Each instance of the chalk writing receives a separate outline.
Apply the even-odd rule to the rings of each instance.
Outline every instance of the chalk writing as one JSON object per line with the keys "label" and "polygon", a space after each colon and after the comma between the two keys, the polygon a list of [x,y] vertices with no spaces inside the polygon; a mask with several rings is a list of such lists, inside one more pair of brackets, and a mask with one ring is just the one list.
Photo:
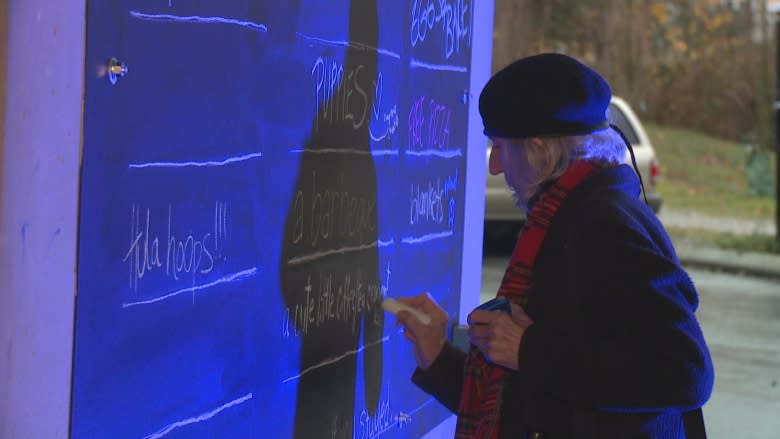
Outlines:
{"label": "chalk writing", "polygon": [[[288,337],[305,335],[330,322],[339,322],[349,325],[353,334],[358,332],[361,315],[378,307],[382,299],[382,287],[379,282],[364,284],[362,270],[358,267],[353,271],[336,274],[322,271],[315,274],[312,280],[312,274],[307,274],[307,281],[297,303],[288,306],[285,315],[283,326],[283,336]],[[381,313],[373,313],[378,319]]]}
{"label": "chalk writing", "polygon": [[293,207],[294,225],[291,229],[293,235],[288,238],[294,244],[308,244],[311,248],[316,248],[326,242],[332,242],[337,239],[344,238],[359,238],[365,235],[376,234],[376,197],[369,194],[355,194],[346,189],[344,173],[339,175],[337,184],[330,186],[319,181],[317,171],[311,171],[311,190],[307,193],[302,190],[297,191]]}
{"label": "chalk writing", "polygon": [[428,222],[441,223],[444,216],[444,212],[442,200],[444,191],[441,187],[440,179],[435,182],[435,186],[433,182],[428,182],[427,188],[423,187],[422,192],[419,184],[411,184],[410,209],[410,215],[409,224],[413,225],[423,222]]}
{"label": "chalk writing", "polygon": [[444,186],[444,192],[449,196],[448,209],[448,226],[453,227],[455,222],[456,210],[457,203],[455,195],[458,189],[458,173],[459,171],[456,167],[454,176],[448,176]]}
{"label": "chalk writing", "polygon": [[444,221],[445,215],[445,204],[448,206],[446,214],[448,219],[448,225],[453,226],[455,218],[455,196],[458,186],[458,170],[456,169],[453,176],[448,176],[443,186],[440,179],[433,181],[428,181],[427,186],[418,184],[411,184],[409,225],[413,225],[427,222],[440,224]]}
{"label": "chalk writing", "polygon": [[450,139],[450,127],[452,116],[452,111],[446,105],[442,104],[431,98],[421,96],[413,103],[408,117],[409,129],[409,149],[444,149],[449,147]]}
{"label": "chalk writing", "polygon": [[215,248],[218,250],[219,246],[220,239],[224,240],[227,236],[227,203],[218,201],[215,203],[214,216],[214,234]]}
{"label": "chalk writing", "polygon": [[366,409],[363,409],[360,414],[355,416],[355,421],[354,438],[369,439],[377,437],[391,428],[398,424],[397,417],[391,411],[389,396],[386,400],[381,400],[374,415],[370,415]]}
{"label": "chalk writing", "polygon": [[345,433],[350,432],[350,421],[349,417],[340,415],[335,415],[331,421],[331,433],[330,435],[331,439],[336,439],[340,438],[345,437]]}
{"label": "chalk writing", "polygon": [[[377,141],[381,141],[391,136],[397,131],[399,124],[399,119],[397,105],[393,105],[386,111],[382,111],[383,77],[380,72],[374,85],[375,95],[374,101],[372,105],[372,122],[369,130],[372,140]],[[383,134],[375,134],[375,130],[373,127],[378,125],[384,127]]]}
{"label": "chalk writing", "polygon": [[[315,126],[315,132],[327,126],[332,126],[348,122],[354,130],[360,129],[365,123],[369,123],[369,130],[371,138],[375,141],[380,141],[393,135],[399,127],[399,118],[397,104],[391,104],[385,109],[382,105],[382,97],[384,86],[383,76],[380,71],[376,79],[360,75],[365,66],[359,65],[345,71],[343,64],[320,57],[314,63],[311,74],[314,79],[317,115]],[[374,94],[369,115],[369,93]]]}
{"label": "chalk writing", "polygon": [[[171,205],[168,206],[167,225],[167,232],[162,243],[159,234],[154,233],[151,208],[143,209],[136,205],[131,206],[130,219],[130,242],[122,261],[128,263],[131,288],[137,289],[139,281],[150,272],[163,270],[166,277],[170,276],[177,281],[183,273],[190,275],[194,281],[197,274],[205,275],[211,272],[221,256],[219,252],[219,241],[224,240],[227,234],[227,204],[222,202],[216,202],[214,212],[214,232],[177,236],[174,232],[174,219]],[[140,218],[143,210],[143,224]]]}
{"label": "chalk writing", "polygon": [[361,71],[365,68],[362,64],[349,69],[345,72],[343,64],[335,61],[329,61],[320,56],[315,62],[311,72],[315,84],[317,117],[315,125],[315,132],[322,127],[350,121],[353,129],[359,129],[366,121],[369,109],[368,92],[370,82],[375,78],[361,78]]}
{"label": "chalk writing", "polygon": [[392,408],[389,395],[392,394],[388,385],[386,392],[388,397],[379,401],[379,403],[373,416],[365,409],[354,416],[354,438],[367,439],[377,438],[394,427],[403,428],[412,422],[412,415],[431,401],[428,401],[418,408],[409,413],[402,411],[395,412]]}
{"label": "chalk writing", "polygon": [[403,412],[399,412],[395,417],[394,419],[398,424],[400,428],[402,428],[412,422],[412,416]]}
{"label": "chalk writing", "polygon": [[460,52],[461,44],[468,41],[470,33],[470,20],[467,16],[470,12],[470,0],[413,0],[411,10],[410,40],[412,47],[426,40],[428,34],[437,26],[442,35],[445,59],[449,58],[455,53]]}
{"label": "chalk writing", "polygon": [[386,276],[385,278],[385,282],[382,283],[381,287],[382,297],[384,297],[388,296],[390,285],[390,276],[392,272],[390,268],[390,264],[388,262],[385,272]]}

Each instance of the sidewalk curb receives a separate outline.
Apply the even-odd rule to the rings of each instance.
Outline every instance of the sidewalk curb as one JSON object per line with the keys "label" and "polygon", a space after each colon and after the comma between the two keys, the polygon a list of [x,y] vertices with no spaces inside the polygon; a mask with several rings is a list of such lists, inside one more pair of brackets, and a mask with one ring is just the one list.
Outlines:
{"label": "sidewalk curb", "polygon": [[678,256],[683,266],[693,267],[716,271],[720,271],[737,274],[741,274],[772,279],[780,279],[780,255],[753,253],[747,253],[728,250],[708,249],[678,249]]}

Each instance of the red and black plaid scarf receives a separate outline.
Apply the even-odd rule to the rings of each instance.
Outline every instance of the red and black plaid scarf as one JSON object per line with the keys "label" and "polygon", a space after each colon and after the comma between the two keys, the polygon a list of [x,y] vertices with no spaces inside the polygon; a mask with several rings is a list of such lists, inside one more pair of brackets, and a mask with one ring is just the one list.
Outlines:
{"label": "red and black plaid scarf", "polygon": [[[512,302],[524,307],[527,302],[527,292],[532,280],[535,262],[551,221],[563,202],[574,188],[592,174],[598,168],[592,163],[578,160],[540,196],[527,218],[496,296],[505,296]],[[510,372],[503,367],[489,363],[479,349],[472,346],[466,360],[463,388],[459,406],[456,433],[456,439],[493,439],[498,437],[504,379]]]}

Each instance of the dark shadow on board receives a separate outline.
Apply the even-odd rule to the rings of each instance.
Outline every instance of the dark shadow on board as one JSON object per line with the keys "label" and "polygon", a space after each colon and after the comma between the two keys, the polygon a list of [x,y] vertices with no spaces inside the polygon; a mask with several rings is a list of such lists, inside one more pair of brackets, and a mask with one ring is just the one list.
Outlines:
{"label": "dark shadow on board", "polygon": [[[338,60],[326,60],[321,67],[325,93],[318,96],[319,106],[312,130],[301,157],[297,183],[289,204],[284,232],[280,274],[283,298],[301,341],[300,362],[294,432],[294,438],[353,438],[354,412],[365,409],[372,416],[378,407],[381,388],[383,353],[382,342],[384,319],[381,303],[382,296],[379,276],[376,172],[370,148],[369,123],[378,68],[377,52],[348,49],[341,66]],[[349,40],[377,47],[378,39],[377,7],[374,1],[352,1],[349,8]],[[361,395],[356,395],[356,389],[365,390]],[[363,365],[362,370],[357,370],[360,359]]]}

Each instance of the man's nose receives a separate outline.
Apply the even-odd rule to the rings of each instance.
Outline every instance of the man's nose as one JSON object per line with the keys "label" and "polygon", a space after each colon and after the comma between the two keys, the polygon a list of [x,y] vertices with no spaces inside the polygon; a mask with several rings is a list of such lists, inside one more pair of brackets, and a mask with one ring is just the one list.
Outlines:
{"label": "man's nose", "polygon": [[503,172],[503,168],[500,163],[498,150],[500,147],[493,145],[491,148],[491,152],[489,158],[489,172],[493,175],[497,175]]}

